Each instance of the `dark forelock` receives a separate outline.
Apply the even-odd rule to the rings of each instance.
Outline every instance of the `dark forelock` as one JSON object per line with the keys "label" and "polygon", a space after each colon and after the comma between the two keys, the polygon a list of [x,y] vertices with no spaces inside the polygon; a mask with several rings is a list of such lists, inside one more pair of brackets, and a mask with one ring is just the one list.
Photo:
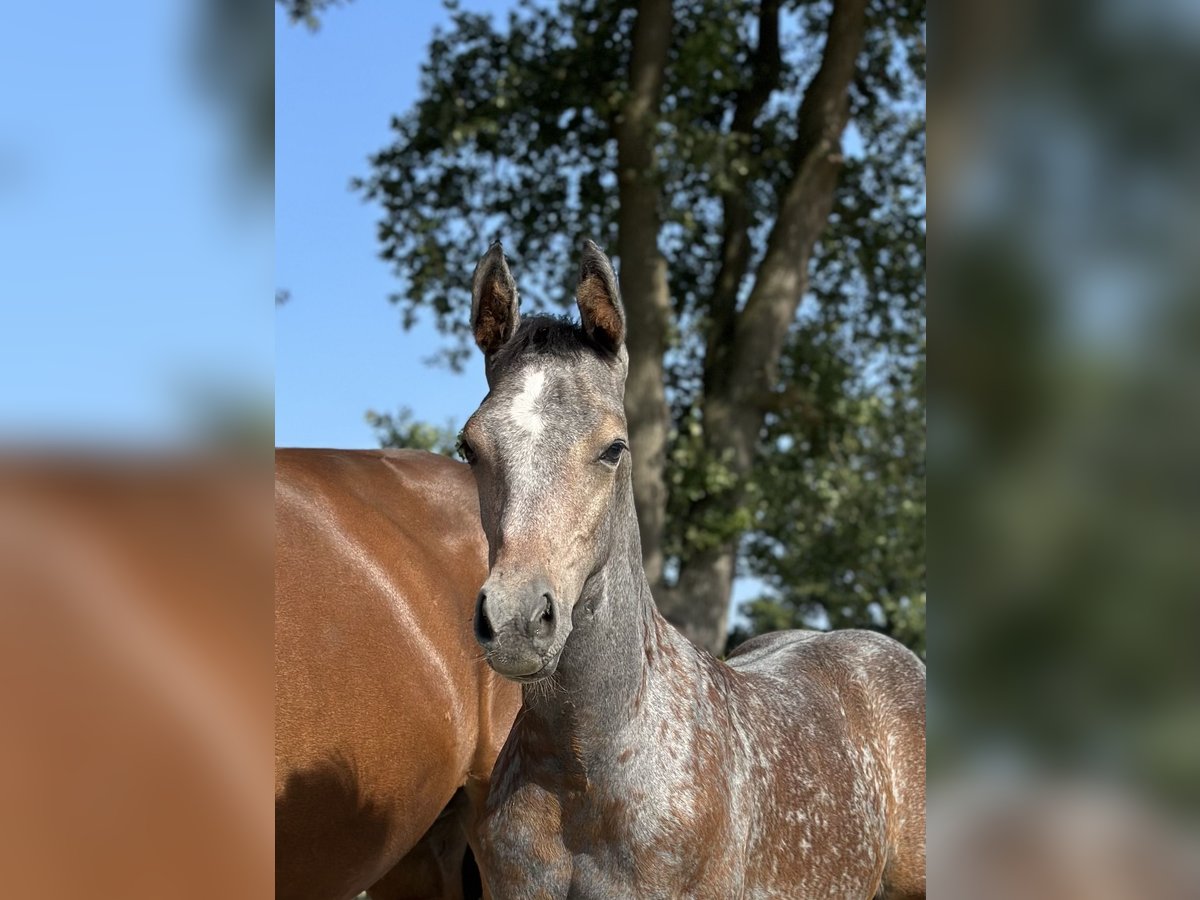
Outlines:
{"label": "dark forelock", "polygon": [[520,358],[536,356],[575,362],[590,354],[605,360],[611,360],[612,354],[592,339],[579,324],[564,316],[535,315],[522,318],[518,330],[510,340],[496,352],[491,362],[491,367],[498,371],[505,369]]}

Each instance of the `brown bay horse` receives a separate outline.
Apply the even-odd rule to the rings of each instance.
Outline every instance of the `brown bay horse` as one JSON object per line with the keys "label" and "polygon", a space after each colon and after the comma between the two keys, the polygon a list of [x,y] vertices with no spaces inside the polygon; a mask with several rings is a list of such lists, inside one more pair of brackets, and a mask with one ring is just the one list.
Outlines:
{"label": "brown bay horse", "polygon": [[84,897],[94,900],[260,898],[271,893],[273,833],[264,790],[271,777],[272,709],[272,540],[269,466],[241,458],[167,451],[59,450],[0,451],[0,897]]}
{"label": "brown bay horse", "polygon": [[470,632],[475,593],[486,574],[486,545],[480,528],[474,483],[467,467],[446,458],[414,451],[278,450],[276,460],[276,897],[341,900],[368,888],[375,899],[461,897],[462,860],[487,793],[490,772],[519,705],[519,690],[486,667]]}
{"label": "brown bay horse", "polygon": [[490,392],[464,428],[462,450],[476,477],[481,518],[489,547],[490,572],[478,596],[475,635],[493,669],[523,685],[522,710],[497,762],[482,828],[481,866],[495,898],[816,898],[923,897],[925,893],[925,666],[916,656],[890,638],[869,632],[780,632],[753,638],[722,663],[690,643],[656,612],[642,565],[622,402],[628,365],[624,314],[610,262],[588,241],[576,294],[583,326],[548,317],[519,318],[516,287],[498,244],[479,262],[473,284],[472,329],[484,356]]}

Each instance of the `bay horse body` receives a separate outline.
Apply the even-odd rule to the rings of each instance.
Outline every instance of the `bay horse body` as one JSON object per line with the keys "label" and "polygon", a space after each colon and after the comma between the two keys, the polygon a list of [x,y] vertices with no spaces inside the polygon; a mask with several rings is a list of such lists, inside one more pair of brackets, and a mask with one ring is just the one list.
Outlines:
{"label": "bay horse body", "polygon": [[461,897],[462,860],[487,794],[489,775],[519,705],[518,689],[489,670],[470,634],[475,591],[486,572],[486,546],[480,530],[473,482],[466,466],[443,457],[414,451],[340,451],[291,449],[276,454],[276,897],[312,900],[344,900],[368,888],[375,899]]}
{"label": "bay horse body", "polygon": [[477,600],[475,635],[494,669],[523,685],[523,708],[496,765],[482,829],[482,860],[496,898],[704,897],[709,898],[924,897],[925,669],[919,658],[893,640],[871,632],[781,632],[755,638],[722,663],[691,644],[656,612],[642,566],[622,402],[628,360],[617,280],[604,253],[588,242],[576,293],[583,327],[545,317],[520,320],[513,280],[498,244],[479,262],[473,283],[472,328],[485,357],[490,392],[463,431],[463,452],[475,472],[491,570]]}
{"label": "bay horse body", "polygon": [[239,456],[163,450],[0,449],[0,814],[0,897],[253,900],[271,893],[273,831],[262,793],[270,772],[272,684],[269,656],[272,628],[270,489],[265,470]]}

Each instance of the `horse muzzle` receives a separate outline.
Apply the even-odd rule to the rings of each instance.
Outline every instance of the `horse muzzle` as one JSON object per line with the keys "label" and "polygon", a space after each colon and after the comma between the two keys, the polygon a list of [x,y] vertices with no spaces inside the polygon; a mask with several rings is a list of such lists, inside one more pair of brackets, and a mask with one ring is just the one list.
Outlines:
{"label": "horse muzzle", "polygon": [[536,580],[510,589],[489,579],[477,597],[474,627],[475,638],[485,652],[489,665],[501,675],[515,680],[532,681],[552,674],[557,666],[560,628],[563,620],[559,604],[550,585],[543,579]]}

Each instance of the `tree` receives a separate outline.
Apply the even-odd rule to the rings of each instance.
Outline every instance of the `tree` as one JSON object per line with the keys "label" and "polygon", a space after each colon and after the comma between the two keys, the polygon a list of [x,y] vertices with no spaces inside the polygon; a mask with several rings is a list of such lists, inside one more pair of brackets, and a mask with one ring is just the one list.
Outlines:
{"label": "tree", "polygon": [[[751,627],[731,635],[731,644],[757,633],[792,627],[868,627],[888,632],[925,656],[925,432],[923,416],[924,365],[908,373],[897,373],[887,387],[838,391],[820,416],[811,415],[809,404],[799,403],[771,418],[755,481],[759,497],[757,521],[745,544],[746,568],[771,586],[774,595],[753,600],[743,607]],[[837,361],[806,352],[785,359],[785,367],[797,366],[790,380],[819,397],[826,383],[846,376]],[[812,359],[822,360],[824,367],[811,366]]]}
{"label": "tree", "polygon": [[366,421],[373,430],[381,447],[418,449],[450,456],[457,455],[458,434],[452,422],[440,427],[421,422],[415,419],[411,409],[402,406],[396,414],[380,413],[370,409],[366,414]]}
{"label": "tree", "polygon": [[[794,429],[812,428],[865,442],[846,470],[881,465],[872,475],[889,487],[853,490],[861,514],[875,496],[917,504],[918,514],[894,521],[896,529],[923,528],[923,471],[884,462],[886,437],[923,422],[923,398],[889,387],[912,383],[923,351],[924,305],[924,4],[918,0],[836,0],[813,3],[731,0],[562,0],[554,5],[518,0],[505,29],[451,4],[452,25],[432,38],[416,106],[392,121],[396,139],[371,159],[371,173],[355,185],[381,208],[381,256],[392,263],[404,286],[393,297],[408,325],[424,310],[455,340],[444,355],[451,366],[465,360],[468,283],[474,262],[492,238],[503,238],[527,304],[567,305],[579,240],[588,235],[615,252],[629,323],[630,372],[626,395],[635,489],[647,573],[662,611],[694,639],[719,652],[725,641],[728,600],[737,561],[766,576],[786,609],[808,609],[830,595],[788,588],[801,560],[848,550],[833,531],[819,545],[787,526],[783,491],[806,495],[839,456],[823,453],[805,463]],[[851,602],[888,628],[879,579],[855,587],[867,568],[842,566]],[[905,574],[896,611],[923,602],[923,564],[918,586]],[[912,546],[906,530],[875,546]],[[805,364],[826,373],[817,385],[803,375]],[[854,153],[842,148],[853,122]]]}

